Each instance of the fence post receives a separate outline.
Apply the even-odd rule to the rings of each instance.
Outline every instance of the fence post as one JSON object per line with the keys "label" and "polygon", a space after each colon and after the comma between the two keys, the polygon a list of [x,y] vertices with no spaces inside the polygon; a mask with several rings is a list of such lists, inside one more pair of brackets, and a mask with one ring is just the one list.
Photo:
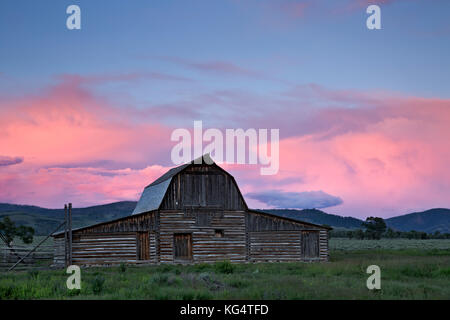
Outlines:
{"label": "fence post", "polygon": [[69,203],[69,209],[68,207],[69,217],[69,265],[72,265],[72,205],[73,204]]}
{"label": "fence post", "polygon": [[68,265],[68,219],[67,204],[65,204],[64,207],[64,224],[65,222],[64,231],[64,260],[65,266],[67,269]]}

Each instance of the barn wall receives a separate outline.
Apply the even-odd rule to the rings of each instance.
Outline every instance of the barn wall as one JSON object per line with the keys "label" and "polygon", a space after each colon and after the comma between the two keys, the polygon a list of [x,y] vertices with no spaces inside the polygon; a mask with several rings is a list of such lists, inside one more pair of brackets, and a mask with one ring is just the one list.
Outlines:
{"label": "barn wall", "polygon": [[74,231],[75,233],[80,234],[103,233],[128,232],[151,231],[156,231],[158,224],[158,215],[157,211],[152,211],[154,212],[150,212],[138,215],[133,215],[126,218],[115,221],[108,222],[97,225],[92,226],[78,231]]}
{"label": "barn wall", "polygon": [[[163,263],[174,263],[174,243],[174,234],[179,233],[192,233],[192,263],[213,262],[220,260],[229,260],[233,262],[243,262],[246,260],[245,211],[215,211],[206,209],[203,211],[188,211],[184,212],[176,211],[162,211],[160,214],[160,261]],[[215,229],[223,230],[223,237],[215,237]]]}
{"label": "barn wall", "polygon": [[[247,253],[249,261],[257,262],[296,261],[328,261],[329,256],[328,241],[328,231],[326,229],[306,223],[298,222],[256,212],[250,211],[246,214],[247,235]],[[307,244],[305,239],[310,239],[311,243]],[[318,254],[311,256],[312,250]],[[311,232],[313,235],[308,237]]]}
{"label": "barn wall", "polygon": [[249,232],[270,231],[277,231],[300,230],[322,230],[323,228],[318,227],[308,224],[294,221],[275,216],[256,212],[250,210],[246,216],[246,224]]}
{"label": "barn wall", "polygon": [[252,262],[266,262],[301,261],[301,248],[300,243],[301,239],[299,231],[281,231],[277,232],[269,231],[265,231],[261,232],[249,232],[249,260]]}
{"label": "barn wall", "polygon": [[65,266],[65,250],[64,237],[59,237],[61,238],[54,238],[54,244],[53,242],[54,250],[54,254],[53,265],[57,267],[61,267]]}
{"label": "barn wall", "polygon": [[116,233],[106,234],[102,234],[90,234],[74,235],[72,247],[73,247],[72,258],[73,264],[81,265],[98,264],[111,264],[131,261],[135,261],[137,257],[137,233]]}
{"label": "barn wall", "polygon": [[181,173],[173,177],[160,208],[163,210],[183,210],[187,207],[201,207],[220,208],[224,210],[245,210],[245,205],[241,195],[232,177],[224,172],[216,166],[197,165],[188,168]]}
{"label": "barn wall", "polygon": [[319,240],[320,260],[324,261],[328,261],[329,259],[329,234],[328,230],[322,230],[320,231]]}

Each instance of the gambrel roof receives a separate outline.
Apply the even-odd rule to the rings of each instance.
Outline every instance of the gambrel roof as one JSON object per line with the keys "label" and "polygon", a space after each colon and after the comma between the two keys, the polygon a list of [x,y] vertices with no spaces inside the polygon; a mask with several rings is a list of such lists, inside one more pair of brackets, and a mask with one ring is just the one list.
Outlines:
{"label": "gambrel roof", "polygon": [[142,193],[140,198],[132,214],[133,215],[154,210],[157,210],[160,206],[173,177],[174,177],[188,167],[195,163],[201,163],[214,164],[214,162],[208,153],[190,162],[171,169],[163,175],[146,187]]}

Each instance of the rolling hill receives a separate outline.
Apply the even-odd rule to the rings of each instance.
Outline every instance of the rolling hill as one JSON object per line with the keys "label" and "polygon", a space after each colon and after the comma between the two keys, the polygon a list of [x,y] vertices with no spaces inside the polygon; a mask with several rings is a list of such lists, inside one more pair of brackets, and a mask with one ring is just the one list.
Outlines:
{"label": "rolling hill", "polygon": [[387,225],[396,230],[403,231],[412,231],[410,230],[423,231],[429,233],[433,233],[436,231],[443,233],[450,233],[450,209],[436,208],[421,212],[416,212],[404,215],[391,218],[385,220]]}
{"label": "rolling hill", "polygon": [[356,218],[350,217],[344,217],[336,215],[326,213],[323,211],[316,209],[305,209],[301,210],[289,209],[266,209],[261,211],[267,212],[289,218],[300,220],[307,222],[324,225],[328,225],[334,228],[349,229],[354,229],[361,228],[361,224],[363,221]]}
{"label": "rolling hill", "polygon": [[[0,203],[0,220],[5,216],[8,216],[19,225],[25,225],[33,227],[37,235],[46,235],[53,231],[64,219],[64,209],[48,209],[35,206],[19,205]],[[124,201],[114,203],[89,207],[83,208],[73,208],[72,213],[73,227],[76,228],[119,218],[125,216],[130,215],[136,206],[136,202],[130,201]]]}
{"label": "rolling hill", "polygon": [[[35,206],[9,204],[5,203],[0,203],[0,220],[5,216],[10,216],[13,221],[20,225],[25,225],[33,227],[36,231],[36,235],[46,235],[53,231],[64,219],[64,209],[48,209]],[[403,215],[391,218],[385,220],[387,225],[395,230],[404,231],[408,231],[412,230],[430,232],[440,231],[441,233],[450,232],[450,209],[442,209],[438,208],[421,212],[417,212]],[[76,228],[119,218],[130,215],[137,203],[133,201],[123,201],[109,204],[73,209],[73,226]],[[260,211],[264,211],[274,214],[295,219],[317,224],[328,225],[336,229],[357,229],[361,228],[362,220],[351,217],[344,217],[327,213],[323,211],[315,209],[293,210],[295,209],[267,209]]]}

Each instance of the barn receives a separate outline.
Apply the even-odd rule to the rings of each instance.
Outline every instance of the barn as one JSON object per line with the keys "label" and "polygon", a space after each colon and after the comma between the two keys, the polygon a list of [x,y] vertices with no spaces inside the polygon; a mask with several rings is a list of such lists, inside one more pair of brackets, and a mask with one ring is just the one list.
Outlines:
{"label": "barn", "polygon": [[[81,265],[104,265],[122,263],[150,264],[169,263],[207,263],[223,260],[239,263],[248,262],[321,261],[328,261],[329,255],[328,239],[329,227],[308,223],[263,212],[249,209],[240,191],[234,178],[205,155],[200,161],[193,161],[172,169],[144,188],[140,198],[133,212],[126,217],[73,230],[70,256],[72,264]],[[54,266],[64,266],[67,261],[65,232],[53,234],[55,247]]]}

